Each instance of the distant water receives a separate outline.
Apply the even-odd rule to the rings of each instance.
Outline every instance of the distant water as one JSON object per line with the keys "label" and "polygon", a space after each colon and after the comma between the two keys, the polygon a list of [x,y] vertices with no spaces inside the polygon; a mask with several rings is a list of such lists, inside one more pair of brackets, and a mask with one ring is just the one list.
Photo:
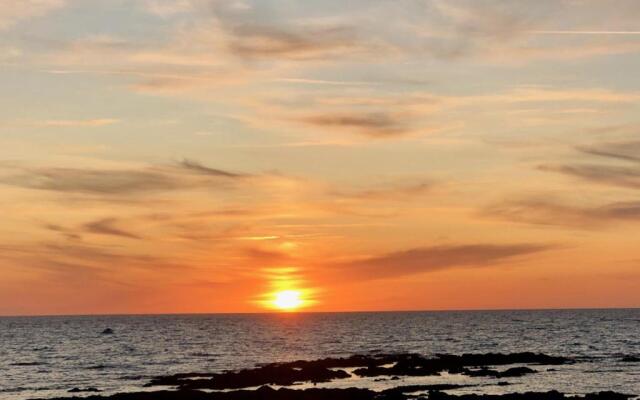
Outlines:
{"label": "distant water", "polygon": [[[557,389],[571,394],[607,390],[640,394],[640,363],[621,363],[623,355],[640,355],[640,309],[630,310],[598,310],[360,313],[227,315],[98,316],[76,317],[0,317],[0,399],[11,400],[68,396],[67,390],[76,387],[96,387],[107,393],[137,390],[152,376],[182,372],[213,371],[253,366],[258,363],[350,355],[375,351],[392,352],[416,352],[424,354],[473,352],[477,353],[531,351],[578,358],[583,361],[577,364],[557,367],[555,372],[547,372],[545,367],[539,368],[541,373],[510,380],[514,384],[499,389],[506,392]],[[495,385],[473,390],[496,391]],[[107,328],[111,328],[114,334],[100,334]]]}

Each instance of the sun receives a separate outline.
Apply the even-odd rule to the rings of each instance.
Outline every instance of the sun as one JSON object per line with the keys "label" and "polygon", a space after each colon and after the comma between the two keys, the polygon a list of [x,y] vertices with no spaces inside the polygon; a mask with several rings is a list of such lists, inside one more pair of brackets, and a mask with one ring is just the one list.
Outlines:
{"label": "sun", "polygon": [[278,309],[285,311],[293,311],[297,309],[303,305],[303,301],[301,297],[301,292],[296,290],[284,290],[275,293],[272,302],[273,306]]}

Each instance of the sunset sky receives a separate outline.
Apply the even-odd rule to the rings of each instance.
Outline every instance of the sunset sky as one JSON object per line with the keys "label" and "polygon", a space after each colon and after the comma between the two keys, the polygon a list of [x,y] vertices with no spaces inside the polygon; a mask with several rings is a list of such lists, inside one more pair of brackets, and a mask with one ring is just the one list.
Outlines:
{"label": "sunset sky", "polygon": [[0,314],[174,313],[181,312],[254,312],[272,309],[277,291],[295,291],[305,311],[602,307],[639,307],[640,299],[640,1],[356,0],[0,0]]}

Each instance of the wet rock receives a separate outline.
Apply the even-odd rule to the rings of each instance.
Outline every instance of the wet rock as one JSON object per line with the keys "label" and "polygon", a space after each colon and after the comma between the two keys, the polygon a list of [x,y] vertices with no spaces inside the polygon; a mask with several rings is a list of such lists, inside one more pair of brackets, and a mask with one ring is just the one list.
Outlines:
{"label": "wet rock", "polygon": [[537,371],[527,367],[516,367],[514,368],[510,368],[505,371],[499,373],[499,377],[501,378],[506,377],[521,377],[525,375],[536,373],[537,373]]}
{"label": "wet rock", "polygon": [[[400,355],[393,359],[396,363],[390,367],[385,367],[380,364],[373,363],[368,366],[354,370],[354,374],[363,377],[372,377],[386,375],[421,376],[438,375],[443,372],[473,376],[498,377],[513,377],[522,376],[529,373],[533,373],[537,371],[523,367],[513,368],[502,373],[488,368],[486,366],[500,366],[514,364],[554,365],[567,364],[573,362],[569,358],[548,356],[544,354],[526,353],[516,353],[510,354],[490,353],[488,354],[465,354],[461,356],[453,355],[439,355],[435,358],[426,358],[417,354]],[[478,370],[472,370],[467,367],[482,367]]]}
{"label": "wet rock", "polygon": [[525,367],[517,367],[501,372],[488,368],[487,365],[530,364],[548,364],[555,365],[573,362],[566,358],[549,356],[544,354],[526,353],[503,354],[497,353],[488,354],[439,355],[435,358],[427,358],[418,354],[390,354],[356,355],[346,358],[328,358],[310,361],[301,360],[292,362],[264,364],[256,368],[218,373],[203,373],[181,374],[157,377],[145,386],[173,386],[182,389],[237,389],[272,384],[286,386],[303,382],[319,383],[349,377],[349,373],[335,368],[356,368],[353,373],[362,377],[379,377],[390,376],[393,381],[402,376],[420,376],[439,375],[443,372],[472,376],[502,378],[523,376],[538,371]]}
{"label": "wet rock", "polygon": [[74,393],[91,392],[100,392],[102,391],[94,387],[82,388],[78,388],[76,387],[67,391],[70,393]]}
{"label": "wet rock", "polygon": [[537,373],[537,371],[527,367],[513,367],[501,372],[491,369],[486,368],[482,368],[478,370],[465,370],[461,373],[468,376],[477,377],[487,377],[500,378],[521,377],[530,374]]}
{"label": "wet rock", "polygon": [[108,328],[104,329],[101,333],[103,335],[109,335],[114,334],[114,330],[110,328]]}
{"label": "wet rock", "polygon": [[340,379],[350,377],[348,373],[342,370],[334,370],[314,364],[310,364],[299,367],[291,363],[269,364],[258,368],[241,370],[236,372],[232,371],[214,374],[185,374],[156,378],[145,386],[165,385],[172,386],[178,386],[182,389],[234,389],[271,384],[276,385],[287,386],[302,382],[310,382],[314,383],[327,382],[334,379]]}
{"label": "wet rock", "polygon": [[16,363],[11,363],[8,365],[13,366],[39,366],[44,364],[40,362],[14,362]]}

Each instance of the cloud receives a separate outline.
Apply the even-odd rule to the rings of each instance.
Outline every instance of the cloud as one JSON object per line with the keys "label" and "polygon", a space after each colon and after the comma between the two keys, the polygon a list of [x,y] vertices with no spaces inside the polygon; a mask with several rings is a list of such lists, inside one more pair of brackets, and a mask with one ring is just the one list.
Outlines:
{"label": "cloud", "polygon": [[29,168],[18,174],[2,179],[2,183],[26,188],[62,192],[70,192],[90,194],[122,194],[152,192],[177,189],[185,185],[179,180],[161,171],[152,169],[144,170],[111,170],[63,168]]}
{"label": "cloud", "polygon": [[488,207],[482,211],[481,215],[514,222],[538,225],[557,226],[585,229],[599,229],[604,226],[616,223],[635,222],[640,222],[640,201],[618,202],[592,207],[578,206],[545,199],[527,199],[529,200],[510,201]]}
{"label": "cloud", "polygon": [[190,0],[145,0],[143,4],[146,11],[154,15],[165,18],[194,11],[194,3]]}
{"label": "cloud", "polygon": [[640,189],[640,165],[637,164],[640,160],[640,142],[635,140],[631,141],[611,142],[587,146],[580,146],[575,148],[580,152],[587,155],[596,156],[615,161],[620,161],[627,162],[627,166],[587,163],[581,163],[553,165],[542,165],[537,168],[541,170],[555,172],[597,183],[633,189]]}
{"label": "cloud", "polygon": [[248,176],[243,174],[234,173],[223,170],[211,168],[207,167],[200,163],[192,160],[184,159],[178,164],[183,168],[190,171],[200,174],[220,177],[233,178],[238,178]]}
{"label": "cloud", "polygon": [[628,161],[640,162],[640,141],[626,141],[622,142],[616,142],[604,143],[597,145],[577,147],[578,150],[586,154]]}
{"label": "cloud", "polygon": [[58,192],[97,195],[122,195],[152,193],[200,187],[219,187],[227,181],[243,177],[243,175],[206,167],[199,163],[192,161],[184,161],[174,166],[154,166],[136,169],[89,169],[53,167],[49,168],[39,168],[10,166],[8,170],[19,172],[0,177],[0,183],[25,188]]}
{"label": "cloud", "polygon": [[433,272],[453,268],[485,268],[494,266],[516,258],[548,250],[554,246],[537,244],[507,244],[503,245],[491,244],[472,244],[468,245],[447,245],[412,249],[343,263],[334,266],[347,276],[354,275],[362,279],[377,279],[403,276]]}
{"label": "cloud", "polygon": [[355,53],[362,52],[364,47],[356,40],[353,30],[346,27],[332,27],[285,29],[273,27],[254,25],[239,25],[228,30],[228,49],[231,54],[243,58],[255,58],[287,60],[319,60],[334,57],[353,57]]}
{"label": "cloud", "polygon": [[357,114],[336,113],[332,114],[327,114],[315,115],[302,118],[300,121],[310,125],[325,128],[335,128],[349,131],[372,138],[384,138],[397,136],[407,133],[409,130],[404,121],[388,113],[367,113]]}
{"label": "cloud", "polygon": [[40,124],[44,126],[55,127],[97,127],[111,125],[121,121],[117,119],[102,118],[104,119],[95,119],[73,120],[46,120]]}
{"label": "cloud", "polygon": [[119,221],[115,218],[104,218],[102,219],[85,224],[83,228],[87,232],[95,234],[116,236],[121,237],[132,239],[143,239],[137,235],[124,230],[117,227],[114,225]]}
{"label": "cloud", "polygon": [[62,7],[66,4],[66,0],[23,0],[15,1],[10,0],[0,2],[0,30],[9,28],[22,21],[31,18],[42,16],[54,10]]}
{"label": "cloud", "polygon": [[576,164],[572,165],[543,165],[538,168],[541,170],[555,172],[593,182],[603,184],[629,188],[634,189],[640,189],[640,168],[634,168],[602,165],[588,164]]}
{"label": "cloud", "polygon": [[55,224],[45,224],[44,227],[47,230],[62,234],[63,236],[69,240],[81,240],[82,236],[75,232],[62,226]]}
{"label": "cloud", "polygon": [[418,196],[429,192],[437,185],[432,182],[421,182],[417,183],[401,185],[397,184],[388,187],[374,188],[364,190],[347,192],[334,192],[331,194],[342,198],[358,200],[366,199],[373,200],[385,200],[406,199],[412,196]]}
{"label": "cloud", "polygon": [[150,282],[142,280],[132,281],[121,276],[122,267],[126,266],[129,273],[134,275],[138,272],[152,281],[154,276],[165,272],[178,271],[187,272],[190,268],[187,264],[176,264],[166,257],[141,254],[125,250],[117,251],[101,246],[72,242],[66,242],[62,244],[54,242],[34,242],[27,245],[0,246],[0,259],[8,265],[19,265],[21,269],[37,270],[47,282],[51,283],[55,280],[59,280],[66,285],[85,285],[90,282],[102,285],[115,283],[120,286],[143,286]]}

